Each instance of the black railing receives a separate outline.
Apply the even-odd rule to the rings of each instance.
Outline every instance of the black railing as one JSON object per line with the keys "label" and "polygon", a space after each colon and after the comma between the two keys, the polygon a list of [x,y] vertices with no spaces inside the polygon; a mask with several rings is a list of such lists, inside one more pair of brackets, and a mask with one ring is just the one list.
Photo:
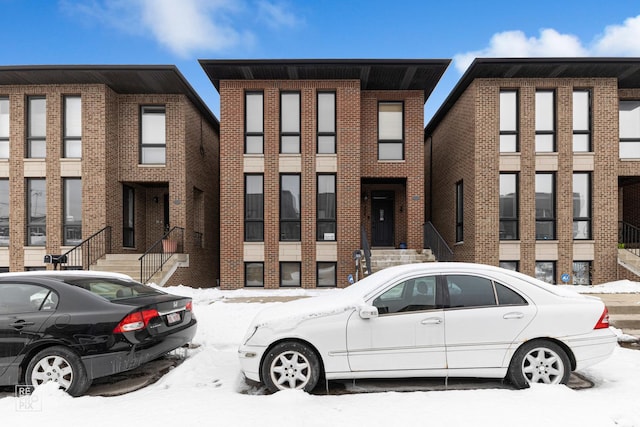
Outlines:
{"label": "black railing", "polygon": [[176,253],[182,253],[184,249],[184,228],[180,227],[174,227],[166,233],[157,241],[139,258],[140,264],[140,281],[145,284],[156,272],[160,271],[171,256]]}
{"label": "black railing", "polygon": [[619,248],[624,249],[632,253],[636,256],[640,257],[640,228],[624,222],[618,222],[619,230],[619,237],[618,241],[619,245]]}
{"label": "black railing", "polygon": [[59,268],[64,269],[88,270],[90,266],[94,264],[101,258],[111,251],[111,226],[106,226],[65,253],[60,256]]}
{"label": "black railing", "polygon": [[366,270],[367,275],[372,274],[371,265],[371,252],[365,228],[363,225],[361,228],[361,243],[362,249],[364,253],[364,257],[366,266]]}
{"label": "black railing", "polygon": [[442,237],[435,227],[431,222],[428,222],[423,225],[424,248],[430,248],[437,261],[444,262],[454,261],[453,252]]}

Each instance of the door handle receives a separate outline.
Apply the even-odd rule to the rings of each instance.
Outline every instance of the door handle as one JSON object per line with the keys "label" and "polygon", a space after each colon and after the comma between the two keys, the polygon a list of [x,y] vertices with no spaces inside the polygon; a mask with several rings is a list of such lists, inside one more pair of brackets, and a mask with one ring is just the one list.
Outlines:
{"label": "door handle", "polygon": [[9,324],[9,326],[10,326],[17,329],[22,328],[26,326],[32,326],[36,324],[33,322],[28,322],[24,320],[18,320],[14,322]]}
{"label": "door handle", "polygon": [[522,319],[524,316],[524,314],[520,312],[512,312],[504,315],[503,318],[508,320],[509,319]]}
{"label": "door handle", "polygon": [[421,321],[421,324],[424,325],[435,325],[443,323],[441,318],[429,318]]}

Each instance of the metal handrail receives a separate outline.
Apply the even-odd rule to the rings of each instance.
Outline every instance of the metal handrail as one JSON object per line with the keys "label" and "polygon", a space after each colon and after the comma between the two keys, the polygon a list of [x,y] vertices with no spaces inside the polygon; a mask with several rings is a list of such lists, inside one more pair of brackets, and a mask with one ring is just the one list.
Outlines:
{"label": "metal handrail", "polygon": [[111,252],[111,226],[106,226],[60,256],[58,263],[61,269],[73,269],[88,270],[90,266],[96,263],[98,259]]}
{"label": "metal handrail", "polygon": [[184,228],[180,227],[174,227],[162,236],[162,237],[149,247],[145,253],[139,258],[140,264],[140,281],[145,284],[156,272],[160,271],[171,256],[176,253],[183,253],[184,247]]}
{"label": "metal handrail", "polygon": [[630,252],[636,256],[640,257],[640,228],[627,223],[622,221],[618,222],[619,234],[619,238],[618,240],[619,244],[619,248],[624,249]]}
{"label": "metal handrail", "polygon": [[453,252],[432,223],[428,221],[423,226],[424,248],[430,248],[436,259],[441,262],[448,262],[453,261],[454,257]]}

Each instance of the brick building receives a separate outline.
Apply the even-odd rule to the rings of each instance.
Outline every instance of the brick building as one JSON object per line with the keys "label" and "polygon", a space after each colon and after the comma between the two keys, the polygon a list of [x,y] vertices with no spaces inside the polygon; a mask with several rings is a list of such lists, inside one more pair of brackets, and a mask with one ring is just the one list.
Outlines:
{"label": "brick building", "polygon": [[427,215],[453,250],[455,260],[477,262],[513,268],[553,283],[561,283],[563,278],[570,283],[593,284],[624,278],[638,280],[638,268],[619,264],[619,229],[622,238],[640,227],[640,63],[637,59],[583,58],[559,59],[537,58],[533,59],[476,59],[425,129],[427,164]]}
{"label": "brick building", "polygon": [[448,65],[447,60],[204,60],[200,63],[220,94],[221,188],[220,284],[223,290],[252,285],[270,288],[291,286],[314,287],[347,285],[347,275],[354,272],[353,251],[361,248],[361,232],[363,228],[373,247],[392,247],[423,248],[424,198],[424,103]]}
{"label": "brick building", "polygon": [[[29,67],[0,67],[0,268],[6,271],[45,268],[44,254],[62,254],[97,232],[107,253],[132,254],[136,259],[162,237],[165,230],[173,229],[179,240],[177,250],[184,253],[183,264],[191,268],[179,268],[169,281],[194,285],[215,285],[218,276],[219,122],[174,66],[33,66]],[[69,262],[69,268],[87,267],[78,262]],[[91,247],[85,246],[83,256],[88,257]]]}

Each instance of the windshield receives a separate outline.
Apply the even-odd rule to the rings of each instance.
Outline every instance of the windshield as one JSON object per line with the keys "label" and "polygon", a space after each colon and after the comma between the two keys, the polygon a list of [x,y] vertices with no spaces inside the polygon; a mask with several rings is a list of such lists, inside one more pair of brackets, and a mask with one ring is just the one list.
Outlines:
{"label": "windshield", "polygon": [[116,278],[94,277],[83,277],[81,278],[66,278],[65,282],[70,284],[87,290],[110,301],[133,298],[137,297],[155,295],[163,295],[163,292],[134,281],[121,280]]}

